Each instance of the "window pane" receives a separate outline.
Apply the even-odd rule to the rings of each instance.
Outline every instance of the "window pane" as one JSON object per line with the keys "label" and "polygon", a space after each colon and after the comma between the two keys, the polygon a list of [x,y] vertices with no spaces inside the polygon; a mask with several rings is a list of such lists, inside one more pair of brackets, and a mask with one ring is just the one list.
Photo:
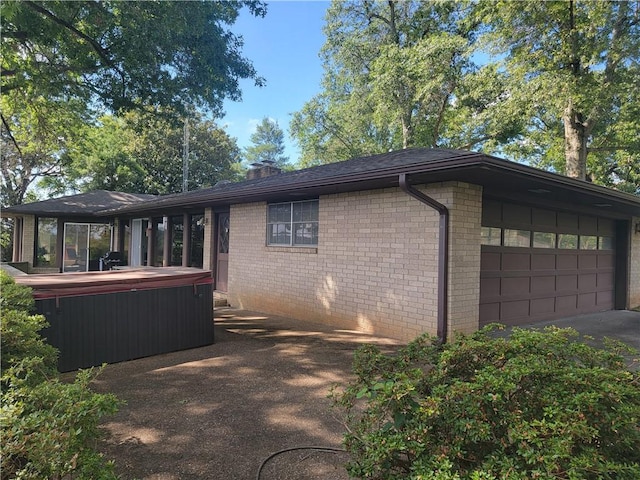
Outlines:
{"label": "window pane", "polygon": [[599,237],[599,249],[602,250],[612,250],[613,248],[613,238],[604,236],[603,237]]}
{"label": "window pane", "polygon": [[294,238],[294,245],[317,245],[318,229],[318,224],[313,222],[307,223],[300,223],[294,224],[295,237]]}
{"label": "window pane", "polygon": [[89,270],[89,224],[79,224],[65,223],[64,238],[64,247],[65,255],[63,265],[63,272],[84,272]]}
{"label": "window pane", "polygon": [[275,204],[269,205],[268,223],[272,223],[291,222],[291,204],[287,203],[285,204]]}
{"label": "window pane", "polygon": [[533,248],[556,248],[556,237],[555,233],[545,232],[533,232]]}
{"label": "window pane", "polygon": [[272,224],[268,226],[268,245],[291,245],[291,233],[290,224]]}
{"label": "window pane", "polygon": [[527,230],[504,229],[504,246],[515,247],[530,247],[530,236],[531,232]]}
{"label": "window pane", "polygon": [[318,200],[309,201],[293,203],[293,222],[318,221]]}
{"label": "window pane", "polygon": [[39,266],[56,266],[57,254],[56,250],[57,242],[57,219],[53,218],[38,218],[38,239],[36,265]]}
{"label": "window pane", "polygon": [[100,261],[98,260],[110,251],[111,241],[111,230],[109,225],[103,224],[91,224],[89,232],[89,259],[95,261]]}
{"label": "window pane", "polygon": [[580,238],[580,249],[583,250],[596,250],[598,245],[598,237],[596,236],[585,236],[581,235]]}
{"label": "window pane", "polygon": [[558,249],[577,249],[578,245],[578,235],[572,234],[558,234]]}
{"label": "window pane", "polygon": [[190,260],[190,265],[193,267],[203,268],[204,234],[204,216],[200,214],[191,216],[191,227]]}
{"label": "window pane", "polygon": [[488,245],[501,246],[501,228],[493,227],[481,227],[481,245]]}

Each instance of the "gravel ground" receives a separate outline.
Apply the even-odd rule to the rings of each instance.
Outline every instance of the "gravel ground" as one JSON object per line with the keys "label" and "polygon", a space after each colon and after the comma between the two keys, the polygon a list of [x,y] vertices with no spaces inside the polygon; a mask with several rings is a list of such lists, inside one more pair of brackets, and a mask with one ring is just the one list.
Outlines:
{"label": "gravel ground", "polygon": [[[256,479],[259,468],[270,455],[285,449],[309,446],[340,448],[344,429],[326,396],[333,385],[344,384],[349,378],[353,352],[362,343],[375,343],[392,349],[398,343],[392,340],[278,317],[273,317],[225,308],[216,310],[216,343],[210,346],[109,365],[93,384],[98,392],[112,392],[127,403],[115,414],[102,422],[107,435],[100,447],[107,457],[115,460],[117,471],[123,479],[171,480],[183,479]],[[348,479],[344,466],[349,456],[342,452],[310,450],[294,450],[277,455],[263,465],[260,480]]]}

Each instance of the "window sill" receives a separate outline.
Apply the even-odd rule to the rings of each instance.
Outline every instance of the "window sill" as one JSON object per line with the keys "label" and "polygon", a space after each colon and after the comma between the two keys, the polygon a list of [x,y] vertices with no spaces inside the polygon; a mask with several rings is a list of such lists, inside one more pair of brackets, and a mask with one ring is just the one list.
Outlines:
{"label": "window sill", "polygon": [[286,247],[288,246],[265,246],[263,251],[270,252],[292,253],[309,254],[317,254],[318,252],[317,247],[312,247],[292,246]]}

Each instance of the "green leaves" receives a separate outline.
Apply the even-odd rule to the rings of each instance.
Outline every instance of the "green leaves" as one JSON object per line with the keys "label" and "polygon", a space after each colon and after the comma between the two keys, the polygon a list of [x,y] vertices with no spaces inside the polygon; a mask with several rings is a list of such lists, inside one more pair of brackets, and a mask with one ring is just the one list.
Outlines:
{"label": "green leaves", "polygon": [[27,479],[60,478],[67,476],[80,479],[116,479],[112,466],[94,449],[96,440],[99,436],[98,422],[105,415],[115,413],[120,402],[111,394],[94,394],[90,389],[90,382],[98,375],[97,371],[80,371],[72,382],[60,382],[57,371],[57,351],[42,339],[40,332],[47,324],[42,315],[28,315],[34,303],[25,299],[32,294],[30,289],[16,284],[3,270],[0,274],[2,282],[1,334],[2,346],[2,359],[0,427],[2,431],[1,458],[2,477]]}
{"label": "green leaves", "polygon": [[251,135],[250,139],[253,144],[245,149],[244,154],[245,160],[250,164],[265,161],[270,161],[275,163],[279,167],[283,167],[289,161],[288,157],[284,156],[284,133],[276,121],[270,119],[265,116],[257,126],[255,132]]}
{"label": "green leaves", "polygon": [[473,335],[458,337],[454,343],[441,346],[419,339],[392,355],[384,355],[376,347],[363,347],[354,358],[354,369],[357,379],[342,393],[333,392],[336,403],[346,414],[348,430],[344,443],[354,458],[348,468],[352,475],[365,478],[396,479],[404,478],[475,479],[557,479],[634,478],[640,475],[640,453],[637,448],[640,441],[640,380],[637,371],[627,370],[621,344],[611,344],[601,349],[590,346],[575,331],[568,329],[524,330],[515,328],[507,339],[493,334],[490,327]]}

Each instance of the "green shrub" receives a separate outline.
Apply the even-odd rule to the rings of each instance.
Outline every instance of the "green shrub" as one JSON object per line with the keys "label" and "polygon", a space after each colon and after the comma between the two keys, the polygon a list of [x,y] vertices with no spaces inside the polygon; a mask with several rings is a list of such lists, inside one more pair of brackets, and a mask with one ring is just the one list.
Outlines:
{"label": "green shrub", "polygon": [[17,310],[29,312],[32,312],[35,304],[31,289],[15,283],[12,277],[4,271],[0,269],[0,311],[5,310]]}
{"label": "green shrub", "polygon": [[334,401],[346,414],[345,446],[353,457],[347,469],[353,477],[383,479],[485,480],[496,479],[640,479],[640,377],[625,364],[623,345],[610,343],[600,349],[588,346],[573,329],[514,330],[508,339],[494,335],[490,327],[446,345],[438,345],[422,336],[394,355],[383,355],[376,347],[368,346],[359,350],[354,359],[355,380],[343,391],[333,391]]}
{"label": "green shrub", "polygon": [[2,296],[1,325],[2,359],[1,392],[2,408],[0,415],[0,426],[2,430],[1,459],[1,479],[14,479],[74,478],[79,479],[114,479],[113,466],[104,460],[94,447],[99,436],[98,423],[101,417],[117,410],[118,400],[112,395],[96,394],[90,390],[89,384],[98,371],[81,371],[71,383],[61,382],[56,368],[57,350],[44,342],[38,332],[47,324],[42,315],[29,315],[33,305],[30,288],[15,284],[11,278],[2,273]]}

